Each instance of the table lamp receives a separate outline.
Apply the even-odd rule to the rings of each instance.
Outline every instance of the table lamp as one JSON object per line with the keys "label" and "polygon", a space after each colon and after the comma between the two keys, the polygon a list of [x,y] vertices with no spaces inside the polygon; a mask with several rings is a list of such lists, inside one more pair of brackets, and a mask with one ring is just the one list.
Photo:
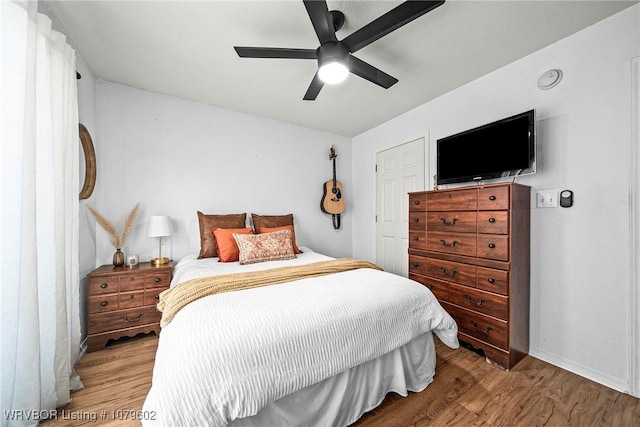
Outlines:
{"label": "table lamp", "polygon": [[149,221],[148,234],[149,237],[159,237],[159,253],[157,258],[151,258],[151,265],[156,266],[167,264],[170,260],[167,258],[162,256],[161,250],[163,237],[170,236],[172,232],[171,220],[170,216],[151,216]]}

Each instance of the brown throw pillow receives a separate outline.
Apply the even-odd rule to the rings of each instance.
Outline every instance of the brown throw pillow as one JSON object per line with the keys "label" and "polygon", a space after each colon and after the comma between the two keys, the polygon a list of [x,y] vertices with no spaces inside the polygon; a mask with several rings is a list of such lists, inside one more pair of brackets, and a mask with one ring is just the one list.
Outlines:
{"label": "brown throw pillow", "polygon": [[289,225],[293,225],[293,214],[281,215],[259,215],[252,213],[251,215],[255,233],[259,233],[260,228],[268,228],[279,227]]}
{"label": "brown throw pillow", "polygon": [[201,247],[198,259],[214,257],[218,256],[215,238],[212,231],[216,228],[230,229],[231,228],[244,228],[246,225],[246,213],[239,214],[207,215],[197,210],[197,212],[199,223]]}

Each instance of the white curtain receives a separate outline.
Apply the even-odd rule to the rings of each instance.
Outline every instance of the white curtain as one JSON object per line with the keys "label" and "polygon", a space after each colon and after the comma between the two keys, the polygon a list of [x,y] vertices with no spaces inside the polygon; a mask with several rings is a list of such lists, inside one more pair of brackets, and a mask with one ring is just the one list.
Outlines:
{"label": "white curtain", "polygon": [[74,369],[80,346],[78,222],[78,178],[79,148],[75,64],[75,54],[61,33],[52,30],[50,18],[37,12],[37,1],[0,0],[0,104],[1,170],[0,263],[2,412],[0,416],[2,425],[37,425],[37,419],[47,411],[70,402],[70,390],[82,388],[82,384]]}

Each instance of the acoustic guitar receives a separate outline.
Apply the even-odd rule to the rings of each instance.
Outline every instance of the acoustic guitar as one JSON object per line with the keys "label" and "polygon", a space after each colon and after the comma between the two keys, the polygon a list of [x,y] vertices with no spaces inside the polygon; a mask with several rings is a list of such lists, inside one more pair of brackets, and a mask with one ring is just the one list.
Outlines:
{"label": "acoustic guitar", "polygon": [[337,156],[335,152],[334,146],[331,146],[329,160],[333,160],[333,179],[326,182],[323,187],[324,191],[321,203],[321,208],[323,212],[330,214],[334,216],[334,228],[339,228],[339,215],[345,211],[345,203],[342,192],[342,184],[336,179],[336,158]]}

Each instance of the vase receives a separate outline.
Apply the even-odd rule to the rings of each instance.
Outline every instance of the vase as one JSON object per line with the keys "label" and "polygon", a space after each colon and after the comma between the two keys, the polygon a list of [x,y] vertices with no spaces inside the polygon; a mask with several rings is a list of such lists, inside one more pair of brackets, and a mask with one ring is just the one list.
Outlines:
{"label": "vase", "polygon": [[113,265],[116,266],[120,266],[124,265],[124,255],[120,248],[117,248],[116,251],[113,256]]}

